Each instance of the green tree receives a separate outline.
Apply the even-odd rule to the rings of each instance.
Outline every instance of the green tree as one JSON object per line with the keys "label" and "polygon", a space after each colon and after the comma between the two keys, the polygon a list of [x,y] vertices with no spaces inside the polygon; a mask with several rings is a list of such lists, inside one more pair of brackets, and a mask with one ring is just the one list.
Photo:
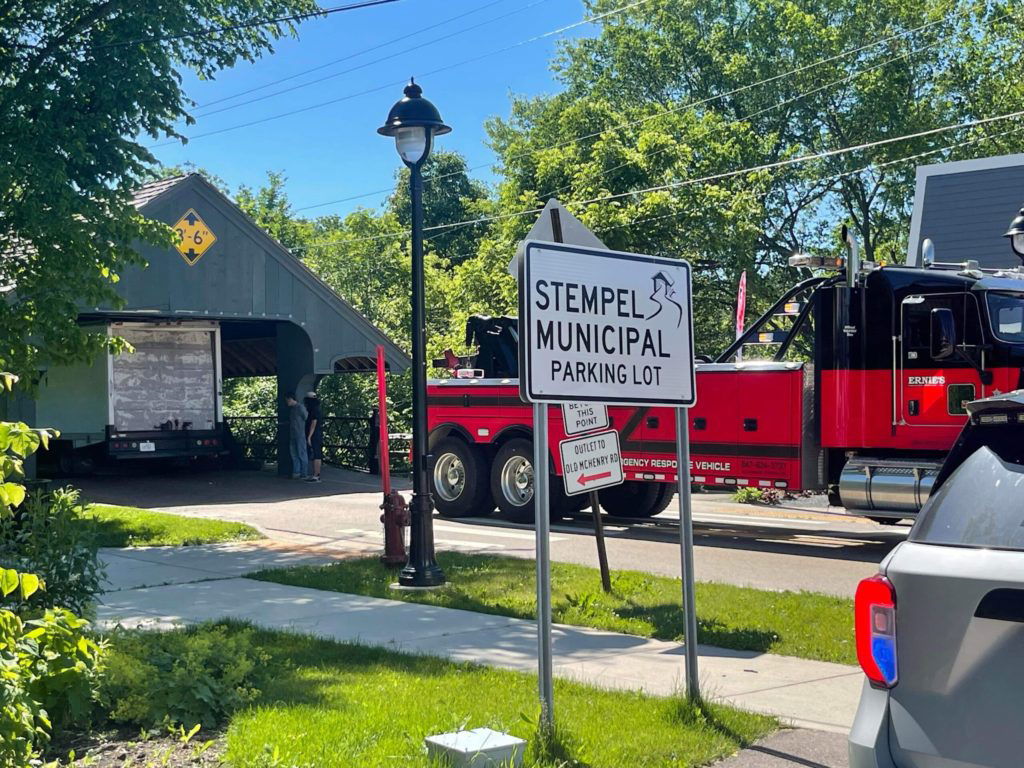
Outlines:
{"label": "green tree", "polygon": [[[511,121],[494,121],[488,126],[504,172],[496,208],[499,213],[538,207],[551,197],[557,197],[611,248],[688,259],[694,266],[698,352],[710,353],[727,338],[736,278],[740,270],[757,266],[756,242],[764,215],[763,191],[767,181],[765,174],[751,174],[745,178],[638,193],[632,191],[679,183],[683,178],[708,176],[725,168],[757,165],[769,147],[767,139],[742,124],[733,124],[712,113],[701,115],[686,111],[660,115],[660,107],[617,108],[611,102],[565,94],[548,99],[514,101]],[[490,270],[506,310],[515,290],[507,271],[508,258],[533,222],[533,215],[500,218],[489,236],[497,248]],[[483,279],[464,264],[462,284]],[[628,129],[597,131],[595,126],[624,126]]]}
{"label": "green tree", "polygon": [[187,111],[191,104],[182,91],[179,70],[187,68],[206,78],[240,60],[252,61],[271,48],[273,40],[295,31],[293,23],[251,24],[259,20],[315,10],[313,0],[199,0],[125,4],[104,0],[0,0],[0,286],[6,299],[0,302],[0,367],[31,376],[41,363],[58,364],[86,358],[107,342],[100,335],[84,333],[75,325],[79,306],[115,301],[112,284],[126,265],[139,262],[131,243],[136,240],[169,245],[173,234],[167,226],[142,219],[132,204],[131,191],[155,161],[146,142],[167,136],[181,138],[178,125],[193,122]]}
{"label": "green tree", "polygon": [[[795,249],[837,250],[836,230],[846,222],[857,232],[867,258],[892,261],[904,252],[915,162],[893,162],[926,151],[932,161],[1005,151],[1015,144],[1011,122],[908,141],[813,162],[703,182],[697,180],[727,172],[1017,110],[1024,90],[1021,27],[1009,2],[952,2],[948,0],[756,0],[653,0],[603,20],[599,35],[564,43],[553,65],[566,90],[552,97],[514,100],[509,120],[494,120],[487,126],[503,180],[498,186],[497,213],[510,214],[558,197],[611,247],[687,258],[694,264],[698,352],[713,353],[730,340],[736,278],[746,268],[752,311],[760,309],[796,276],[782,268]],[[499,220],[487,237],[506,253],[531,223],[531,216]],[[486,269],[502,307],[507,307],[509,281],[497,259]],[[587,7],[595,15],[623,6],[619,0],[588,0]]]}
{"label": "green tree", "polygon": [[256,192],[242,185],[235,196],[235,202],[266,232],[289,250],[301,248],[309,243],[314,228],[308,220],[296,217],[293,213],[285,189],[286,178],[283,173],[271,171],[267,173],[267,183]]}
{"label": "green tree", "polygon": [[[411,317],[411,258],[408,232],[393,212],[382,213],[361,209],[343,217],[329,216],[316,219],[311,243],[304,255],[304,262],[346,300],[403,348],[410,349]],[[428,331],[431,338],[446,330],[449,322],[450,272],[448,262],[428,249],[425,260],[426,308]]]}
{"label": "green tree", "polygon": [[[425,162],[422,170],[424,183],[423,202],[425,227],[432,227],[476,218],[488,191],[483,184],[470,178],[465,158],[454,151],[434,151]],[[466,226],[428,233],[430,248],[454,265],[475,256],[484,230],[477,226]],[[388,199],[387,210],[393,213],[401,225],[407,229],[411,227],[411,209],[409,193],[409,169],[403,166],[397,173],[395,190]]]}

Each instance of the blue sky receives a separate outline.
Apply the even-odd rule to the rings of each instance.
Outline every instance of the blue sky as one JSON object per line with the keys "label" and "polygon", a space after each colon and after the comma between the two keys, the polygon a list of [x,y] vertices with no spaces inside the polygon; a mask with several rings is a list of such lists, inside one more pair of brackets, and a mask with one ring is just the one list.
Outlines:
{"label": "blue sky", "polygon": [[[536,95],[560,90],[548,66],[559,40],[594,33],[594,25],[582,25],[565,33],[515,45],[581,20],[585,16],[581,0],[400,0],[392,4],[351,11],[302,22],[298,38],[279,41],[274,54],[220,73],[214,81],[202,81],[187,72],[184,76],[185,93],[205,108],[194,109],[198,122],[182,132],[194,138],[188,145],[159,146],[153,151],[164,165],[194,164],[224,178],[233,190],[240,184],[260,187],[268,170],[282,170],[288,178],[287,191],[294,207],[303,215],[345,213],[359,206],[374,207],[383,202],[384,194],[313,208],[309,206],[391,187],[399,160],[392,141],[375,134],[393,102],[401,97],[402,83],[413,74],[454,131],[437,142],[437,146],[462,152],[471,166],[491,162],[493,155],[486,146],[483,125],[487,117],[507,116],[511,94]],[[336,103],[254,125],[203,137],[199,135],[336,99]],[[236,95],[315,67],[321,69],[242,96]],[[241,103],[327,76],[323,81],[250,103]],[[479,60],[430,75],[431,71],[475,58]],[[494,179],[488,167],[473,173],[486,181]],[[233,107],[202,118],[198,114]],[[513,49],[488,55],[511,45]]]}

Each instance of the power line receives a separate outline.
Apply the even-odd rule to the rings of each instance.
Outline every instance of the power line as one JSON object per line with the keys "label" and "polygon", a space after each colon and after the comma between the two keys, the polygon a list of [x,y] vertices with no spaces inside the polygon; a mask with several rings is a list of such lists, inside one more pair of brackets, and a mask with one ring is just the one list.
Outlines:
{"label": "power line", "polygon": [[[510,156],[510,160],[517,159],[564,147],[603,135],[604,133],[623,130],[677,112],[701,106],[745,92],[754,88],[797,75],[809,70],[916,33],[936,25],[946,22],[959,15],[963,15],[967,11],[962,11],[958,14],[952,14],[864,45],[856,47],[796,68],[738,87],[717,95],[686,102],[637,119],[606,128],[578,137],[536,149],[526,151]],[[345,197],[321,203],[299,207],[296,211],[309,210],[390,192],[392,188],[388,188]],[[425,179],[423,183],[432,183],[463,173],[456,171]],[[464,172],[469,172],[494,165],[494,161],[467,167]]]}
{"label": "power line", "polygon": [[[574,28],[595,22],[608,17],[647,3],[652,0],[637,0],[629,5],[573,23],[467,59],[415,75],[420,78],[427,77],[475,62],[553,36],[561,34]],[[392,82],[296,109],[187,137],[189,141],[253,126],[303,113],[372,93],[395,87],[407,81]],[[148,145],[150,149],[177,144],[177,140]]]}
{"label": "power line", "polygon": [[[872,163],[852,171],[848,171],[817,179],[818,182],[827,183],[870,171],[914,161],[962,147],[1000,138],[1004,136],[1024,131],[1024,125],[998,133],[985,135],[881,163]],[[603,232],[643,223],[647,223],[668,218],[675,218],[681,215],[677,210],[673,212],[652,217],[634,219],[628,222],[599,227],[599,231]],[[458,258],[465,258],[476,254],[466,254]]]}
{"label": "power line", "polygon": [[[740,176],[848,154],[900,142],[988,124],[995,122],[1024,116],[1023,110],[992,117],[981,118],[912,133],[804,155],[749,167],[721,172],[697,178],[687,179],[625,192],[605,195],[581,201],[569,201],[566,205],[585,205],[616,200],[628,197],[718,181]],[[544,208],[538,207],[510,213],[486,216],[464,221],[426,227],[423,231],[443,231],[451,228],[509,219],[540,212]],[[407,231],[365,237],[309,244],[304,250],[407,236]]]}
{"label": "power line", "polygon": [[400,35],[384,42],[354,52],[299,72],[235,93],[208,101],[202,104],[198,104],[197,109],[203,110],[210,106],[258,91],[285,83],[296,78],[333,67],[339,63],[394,44],[450,24],[468,16],[504,2],[506,0],[494,0],[477,6],[459,14],[442,19],[438,22],[419,29],[406,35]]}
{"label": "power line", "polygon": [[[863,173],[909,162],[962,147],[976,144],[1024,131],[1024,125],[994,134],[989,134],[892,160],[880,163],[873,163],[852,171],[848,171],[815,180],[819,182],[827,183]],[[669,213],[655,216],[636,218],[626,222],[597,227],[598,231],[602,233],[635,225],[673,218],[677,218],[683,214],[677,210]],[[451,257],[452,260],[460,260],[475,257],[478,253],[466,253]]]}
{"label": "power line", "polygon": [[[715,133],[728,127],[742,123],[783,106],[797,102],[818,92],[832,88],[855,79],[863,75],[920,52],[939,45],[937,41],[916,49],[891,57],[866,68],[854,72],[846,76],[817,87],[813,89],[768,106],[737,119],[713,127],[710,133]],[[605,177],[614,171],[631,165],[633,161],[628,161],[601,171],[598,178]],[[541,200],[553,197],[571,188],[571,184],[550,191],[540,195]],[[641,153],[643,157],[648,159],[671,148],[666,145],[649,153]],[[430,240],[441,235],[435,235],[426,239]]]}
{"label": "power line", "polygon": [[[909,57],[926,50],[936,47],[939,43],[937,41],[889,58],[830,82],[771,105],[762,108],[744,116],[713,127],[710,133],[716,133],[728,127],[740,124],[784,106],[798,102],[812,95],[852,81],[864,75],[898,61]],[[600,177],[604,177],[615,171],[632,165],[632,161],[628,161],[601,171]],[[658,154],[668,151],[672,147],[664,146],[649,152],[641,152],[642,158],[649,159]],[[566,185],[540,195],[544,199],[554,196],[569,189],[572,185]]]}
{"label": "power line", "polygon": [[98,49],[102,49],[121,46],[174,41],[188,38],[203,37],[223,32],[288,22],[299,21],[315,17],[324,17],[335,13],[393,3],[400,0],[362,0],[344,5],[281,17],[260,19],[234,24],[203,28],[195,31],[166,36],[161,36],[124,41],[116,41],[95,46]]}
{"label": "power line", "polygon": [[[501,20],[534,7],[550,0],[533,0],[533,1],[500,15],[387,55],[329,74],[257,97],[195,115],[198,118],[205,117],[245,106],[288,93],[360,70],[389,60],[393,58],[457,36]],[[391,44],[390,42],[354,53],[330,63],[318,66],[306,72],[324,68]],[[482,7],[488,7],[504,0],[496,0]],[[475,13],[481,9],[477,7],[468,13]],[[469,14],[465,13],[453,18],[457,19]],[[291,75],[291,79],[300,75]]]}

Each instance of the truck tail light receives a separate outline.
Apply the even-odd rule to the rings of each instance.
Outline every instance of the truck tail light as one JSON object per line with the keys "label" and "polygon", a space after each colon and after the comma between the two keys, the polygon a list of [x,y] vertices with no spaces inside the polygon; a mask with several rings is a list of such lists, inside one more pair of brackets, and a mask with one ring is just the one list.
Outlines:
{"label": "truck tail light", "polygon": [[898,681],[896,634],[896,596],[892,584],[881,574],[860,581],[855,596],[855,628],[858,662],[871,684],[877,687],[892,688]]}

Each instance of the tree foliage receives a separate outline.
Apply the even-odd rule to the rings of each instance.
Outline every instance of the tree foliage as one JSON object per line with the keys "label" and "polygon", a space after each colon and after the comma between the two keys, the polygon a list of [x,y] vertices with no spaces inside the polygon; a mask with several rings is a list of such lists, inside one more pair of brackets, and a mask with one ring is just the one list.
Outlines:
{"label": "tree foliage", "polygon": [[[553,97],[514,100],[509,119],[492,121],[488,129],[499,160],[498,213],[529,208],[557,195],[612,247],[687,258],[694,263],[698,352],[711,353],[728,341],[736,278],[745,268],[750,276],[749,298],[758,309],[795,277],[784,268],[786,257],[796,250],[836,250],[835,232],[846,222],[859,234],[867,258],[894,261],[904,252],[915,162],[892,162],[915,154],[930,153],[924,162],[1011,151],[1017,140],[1005,130],[1020,127],[1019,121],[928,137],[787,167],[701,182],[706,177],[1017,110],[1022,98],[1022,35],[1010,3],[937,0],[881,0],[873,3],[839,0],[653,0],[601,21],[600,34],[564,44],[553,66],[566,89]],[[510,218],[488,235],[506,250],[531,222]],[[590,0],[588,10],[596,15],[622,6],[618,0]]]}
{"label": "tree foliage", "polygon": [[[460,153],[449,151],[434,151],[425,162],[422,169],[423,181],[424,228],[429,228],[471,219],[476,217],[488,193],[483,184],[470,178],[465,158]],[[479,227],[460,227],[448,229],[432,234],[428,233],[430,249],[455,266],[476,255],[482,232]],[[411,228],[411,211],[409,187],[410,170],[403,166],[396,176],[396,186],[387,203],[387,209],[393,213],[403,228]]]}
{"label": "tree foliage", "polygon": [[187,68],[207,78],[240,60],[252,61],[270,49],[275,38],[294,32],[292,24],[249,25],[252,21],[314,10],[313,0],[173,0],[157,3],[118,3],[111,0],[0,0],[0,290],[0,366],[29,375],[41,364],[59,364],[86,358],[107,342],[100,335],[84,333],[76,324],[79,306],[117,301],[111,285],[125,266],[140,261],[132,241],[171,245],[171,229],[140,217],[131,202],[131,190],[155,162],[146,141],[167,136],[181,138],[178,125],[189,122],[190,102],[182,91],[179,69]]}
{"label": "tree foliage", "polygon": [[305,243],[309,242],[312,231],[311,223],[294,215],[285,191],[286,177],[283,172],[270,171],[267,175],[267,183],[258,190],[253,190],[243,185],[235,196],[235,200],[239,207],[253,219],[257,225],[286,248],[291,249],[299,248]]}

